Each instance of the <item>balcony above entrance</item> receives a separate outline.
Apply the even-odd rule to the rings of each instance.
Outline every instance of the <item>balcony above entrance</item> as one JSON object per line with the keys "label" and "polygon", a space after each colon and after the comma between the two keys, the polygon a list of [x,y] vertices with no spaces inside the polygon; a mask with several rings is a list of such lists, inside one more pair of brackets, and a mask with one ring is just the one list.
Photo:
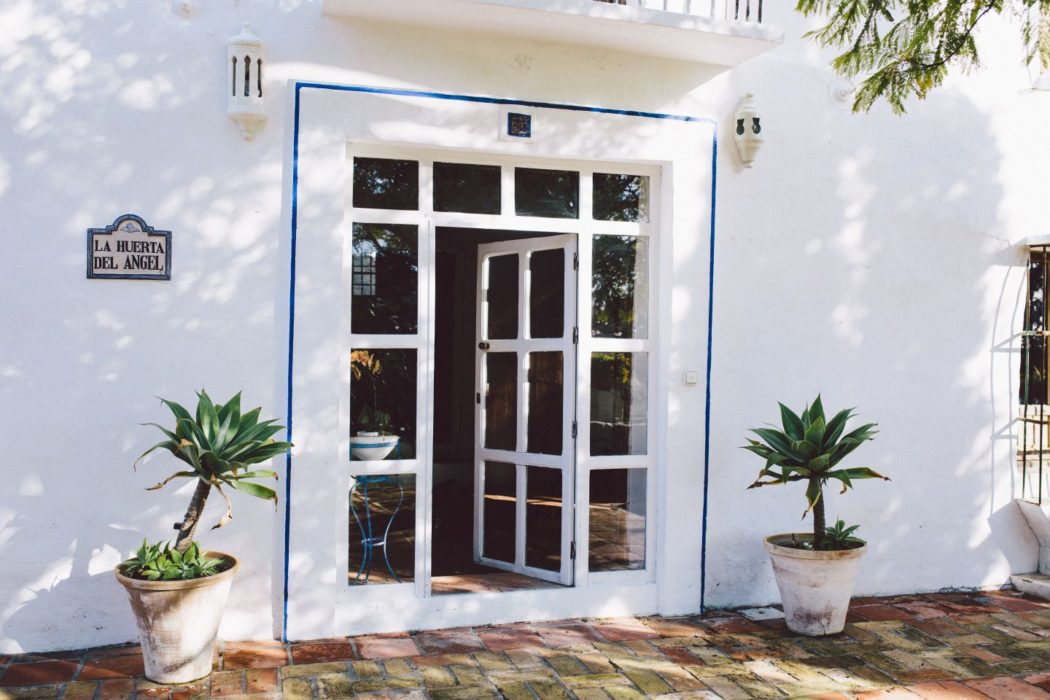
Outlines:
{"label": "balcony above entrance", "polygon": [[616,50],[630,53],[732,67],[779,45],[783,39],[783,31],[762,22],[762,0],[321,0],[322,13],[332,17],[351,18],[507,35]]}

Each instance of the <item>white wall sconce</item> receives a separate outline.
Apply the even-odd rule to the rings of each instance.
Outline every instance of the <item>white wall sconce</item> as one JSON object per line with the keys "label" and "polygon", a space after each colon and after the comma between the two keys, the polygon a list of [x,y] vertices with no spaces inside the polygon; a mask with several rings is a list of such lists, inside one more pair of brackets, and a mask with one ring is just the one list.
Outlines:
{"label": "white wall sconce", "polygon": [[745,167],[751,167],[755,157],[764,142],[762,134],[761,116],[754,103],[753,95],[749,93],[744,96],[735,114],[734,129],[734,139],[740,159]]}
{"label": "white wall sconce", "polygon": [[263,97],[263,81],[264,47],[262,42],[245,23],[240,33],[229,40],[227,46],[227,113],[240,126],[242,135],[247,140],[251,140],[266,119]]}

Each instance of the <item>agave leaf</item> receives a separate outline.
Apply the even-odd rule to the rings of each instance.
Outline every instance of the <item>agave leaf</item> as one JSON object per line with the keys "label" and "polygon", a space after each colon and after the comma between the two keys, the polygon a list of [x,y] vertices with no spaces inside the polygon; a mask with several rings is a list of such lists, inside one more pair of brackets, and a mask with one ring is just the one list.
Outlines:
{"label": "agave leaf", "polygon": [[813,475],[810,469],[802,466],[783,466],[782,468],[787,472],[792,472],[796,474],[801,478],[809,478]]}
{"label": "agave leaf", "polygon": [[198,394],[197,421],[201,427],[210,445],[214,443],[219,430],[219,424],[217,412],[214,404],[206,392],[203,388]]}
{"label": "agave leaf", "polygon": [[841,436],[845,425],[852,416],[853,409],[846,409],[837,413],[827,424],[821,448],[826,449],[834,445]]}
{"label": "agave leaf", "polygon": [[181,471],[173,474],[164,480],[146,489],[150,491],[161,489],[176,478],[198,478],[198,474],[193,471]]}
{"label": "agave leaf", "polygon": [[813,444],[816,449],[819,449],[824,436],[825,424],[824,418],[821,416],[815,419],[807,428],[803,439],[807,442]]}
{"label": "agave leaf", "polygon": [[800,417],[803,424],[806,425],[810,423],[810,405],[807,403],[805,406],[803,411]]}
{"label": "agave leaf", "polygon": [[777,454],[769,447],[751,440],[752,444],[742,446],[742,448],[751,452],[765,459],[769,458],[770,455]]}
{"label": "agave leaf", "polygon": [[226,447],[229,441],[233,436],[232,418],[228,413],[224,418],[220,419],[220,426],[218,430],[213,444],[216,451],[221,453]]}
{"label": "agave leaf", "polygon": [[177,420],[183,418],[190,419],[191,417],[188,411],[181,405],[175,402],[164,399],[160,397],[157,397],[169,408]]}
{"label": "agave leaf", "polygon": [[291,447],[290,443],[280,442],[269,442],[255,447],[245,454],[240,456],[239,460],[244,463],[249,464],[263,462],[268,460],[274,457],[285,453]]}
{"label": "agave leaf", "polygon": [[875,479],[890,480],[889,478],[879,473],[872,469],[865,467],[854,467],[846,469],[838,470],[830,474],[846,474],[849,479]]}
{"label": "agave leaf", "polygon": [[183,419],[179,418],[177,422],[179,427],[186,439],[194,443],[201,451],[210,449],[211,445],[201,427],[191,419]]}
{"label": "agave leaf", "polygon": [[853,486],[849,474],[844,470],[839,470],[828,474],[828,478],[833,478],[839,480],[842,484],[842,488],[839,494],[844,494]]}
{"label": "agave leaf", "polygon": [[821,498],[821,485],[819,480],[810,480],[810,481],[806,491],[807,503],[808,504],[804,515],[812,509]]}
{"label": "agave leaf", "polygon": [[157,428],[163,432],[169,439],[177,443],[179,440],[178,436],[173,432],[162,426],[156,423],[152,422],[147,422],[140,425],[147,426],[152,426]]}
{"label": "agave leaf", "polygon": [[246,479],[269,478],[277,480],[278,476],[276,472],[272,470],[257,470],[238,474],[234,477],[229,477],[232,479]]}
{"label": "agave leaf", "polygon": [[792,440],[801,440],[804,436],[804,429],[802,420],[789,408],[781,402],[779,404],[784,431]]}
{"label": "agave leaf", "polygon": [[788,456],[777,453],[771,453],[767,458],[765,469],[769,469],[774,466],[780,466],[789,459]]}
{"label": "agave leaf", "polygon": [[206,472],[201,464],[198,451],[195,445],[188,440],[184,440],[179,446],[179,453],[184,457],[184,461],[188,462],[201,477],[206,476]]}
{"label": "agave leaf", "polygon": [[159,448],[163,448],[174,454],[178,450],[178,446],[176,442],[171,440],[165,440],[154,445],[148,449],[137,458],[133,464],[133,468],[137,468],[137,464],[145,457],[154,451]]}
{"label": "agave leaf", "polygon": [[852,431],[846,434],[843,439],[852,439],[861,441],[873,439],[871,438],[878,432],[873,429],[877,427],[877,423],[869,423],[860,426]]}
{"label": "agave leaf", "polygon": [[818,420],[824,421],[825,419],[824,411],[820,394],[819,393],[810,408],[810,412],[809,414],[810,420],[814,422]]}
{"label": "agave leaf", "polygon": [[239,392],[224,404],[217,407],[220,422],[225,422],[228,417],[235,433],[240,425],[240,406],[241,392]]}
{"label": "agave leaf", "polygon": [[817,453],[817,445],[806,440],[803,440],[792,444],[792,447],[796,453],[800,455],[802,459],[801,461],[807,461],[813,459]]}
{"label": "agave leaf", "polygon": [[257,407],[241,415],[237,436],[238,438],[247,430],[258,423],[258,418],[261,412],[261,407]]}
{"label": "agave leaf", "polygon": [[217,492],[221,495],[225,502],[226,506],[226,511],[215,525],[212,526],[212,530],[218,529],[224,527],[233,518],[232,509],[232,504],[229,498],[218,483],[213,484]]}
{"label": "agave leaf", "polygon": [[257,424],[245,430],[240,431],[232,443],[240,446],[259,441],[265,441],[277,433],[284,429],[283,426],[272,425],[273,421],[269,421]]}
{"label": "agave leaf", "polygon": [[830,456],[826,454],[821,454],[810,460],[807,465],[811,473],[820,473],[825,471],[829,468]]}
{"label": "agave leaf", "polygon": [[259,498],[273,501],[276,509],[277,503],[277,496],[274,490],[249,481],[233,480],[227,482],[236,489],[253,496]]}
{"label": "agave leaf", "polygon": [[797,458],[797,453],[792,448],[791,442],[785,434],[777,430],[769,428],[756,428],[751,431],[760,437],[776,451],[792,457]]}

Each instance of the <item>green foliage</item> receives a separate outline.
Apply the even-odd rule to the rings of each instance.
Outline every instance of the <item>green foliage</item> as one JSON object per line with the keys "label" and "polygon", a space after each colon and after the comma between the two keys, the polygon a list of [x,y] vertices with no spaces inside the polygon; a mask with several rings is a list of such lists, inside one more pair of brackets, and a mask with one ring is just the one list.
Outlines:
{"label": "green foliage", "polygon": [[274,441],[273,436],[285,428],[272,420],[259,421],[260,407],[241,414],[241,393],[237,394],[224,404],[215,404],[203,389],[198,394],[198,402],[194,416],[176,402],[160,399],[171,411],[175,419],[175,428],[170,430],[154,423],[147,423],[158,428],[167,437],[143,453],[136,462],[158,449],[165,449],[192,469],[177,472],[148,490],[158,490],[176,478],[196,479],[216,488],[225,501],[228,509],[213,529],[224,526],[232,517],[232,506],[222,487],[227,486],[257,498],[272,500],[276,508],[277,496],[273,489],[256,482],[259,478],[277,479],[273,470],[251,470],[251,465],[261,463],[287,451],[292,446],[289,442]]}
{"label": "green foliage", "polygon": [[804,515],[814,509],[814,547],[821,550],[825,534],[823,515],[823,488],[831,479],[841,482],[841,494],[852,488],[854,481],[864,479],[888,479],[869,467],[838,468],[839,464],[860,445],[874,438],[876,424],[868,423],[846,432],[847,422],[854,417],[853,409],[842,410],[827,421],[819,394],[811,405],[807,405],[800,416],[784,405],[780,404],[782,430],[774,427],[751,429],[762,441],[750,439],[744,448],[763,459],[764,464],[757,478],[749,488],[803,481],[808,482],[806,491],[807,507]]}
{"label": "green foliage", "polygon": [[224,570],[225,562],[220,559],[207,557],[201,553],[197,543],[192,543],[186,552],[182,553],[172,548],[169,543],[149,544],[145,539],[142,545],[133,557],[121,563],[118,568],[121,574],[127,577],[144,580],[187,580],[211,576]]}
{"label": "green foliage", "polygon": [[859,529],[859,525],[846,526],[844,520],[838,519],[835,524],[826,528],[824,537],[823,550],[842,550],[860,547],[866,544],[865,540],[852,535]]}
{"label": "green foliage", "polygon": [[905,101],[910,97],[925,98],[929,91],[941,84],[953,66],[966,72],[981,65],[974,34],[980,22],[991,14],[1002,14],[1006,9],[1017,10],[1025,15],[1022,34],[1029,62],[1046,50],[1047,30],[1042,18],[1050,14],[1050,0],[864,0],[797,0],[796,9],[806,15],[825,15],[828,23],[806,35],[823,46],[844,50],[831,62],[835,71],[848,78],[863,77],[854,101],[854,111],[868,111],[877,100],[885,99],[896,114],[905,113]]}
{"label": "green foliage", "polygon": [[836,469],[838,464],[864,442],[872,439],[877,432],[874,423],[865,424],[845,434],[846,423],[854,416],[852,408],[838,412],[830,421],[826,421],[819,394],[812,404],[806,406],[800,417],[781,402],[780,407],[783,430],[772,428],[757,428],[750,431],[759,436],[763,441],[750,440],[744,448],[764,459],[765,464],[751,488],[806,480],[811,483],[807,491],[807,511],[815,506],[820,497],[820,488],[833,478],[842,484],[842,494],[851,488],[854,480],[874,478],[889,480],[868,467],[859,467]]}

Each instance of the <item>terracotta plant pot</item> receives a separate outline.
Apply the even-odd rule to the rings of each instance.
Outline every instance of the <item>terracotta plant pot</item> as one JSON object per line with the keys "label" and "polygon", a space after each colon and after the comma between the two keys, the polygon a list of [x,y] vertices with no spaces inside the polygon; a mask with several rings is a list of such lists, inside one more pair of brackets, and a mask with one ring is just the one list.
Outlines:
{"label": "terracotta plant pot", "polygon": [[843,630],[860,557],[866,552],[866,545],[853,549],[833,551],[817,551],[800,549],[789,546],[792,541],[812,541],[812,534],[778,534],[766,538],[765,547],[770,556],[785,613],[786,624],[789,630],[807,636],[820,636],[839,633]]}
{"label": "terracotta plant pot", "polygon": [[230,567],[220,573],[205,578],[177,581],[148,581],[129,578],[116,571],[115,576],[126,589],[139,630],[146,676],[151,681],[167,684],[182,684],[205,677],[211,673],[216,638],[234,575],[239,565],[236,557],[218,552],[207,552],[206,556],[230,561]]}

